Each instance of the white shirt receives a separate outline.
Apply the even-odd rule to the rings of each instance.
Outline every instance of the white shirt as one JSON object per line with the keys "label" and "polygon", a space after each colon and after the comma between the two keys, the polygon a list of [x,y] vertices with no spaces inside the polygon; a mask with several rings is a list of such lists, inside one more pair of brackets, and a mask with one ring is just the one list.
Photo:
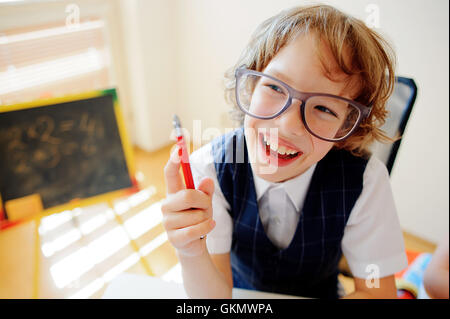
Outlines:
{"label": "white shirt", "polygon": [[[393,197],[387,170],[384,164],[373,156],[368,162],[363,177],[363,190],[352,210],[345,228],[341,245],[343,253],[354,276],[360,278],[377,275],[381,278],[393,274],[407,267],[407,262],[402,233]],[[317,165],[314,165],[304,173],[290,180],[280,183],[269,182],[253,174],[260,217],[267,235],[277,247],[287,247],[293,237],[314,170]],[[210,253],[215,254],[229,253],[231,249],[233,226],[232,219],[228,212],[230,207],[219,186],[211,152],[211,144],[209,143],[191,154],[190,161],[195,184],[197,186],[202,178],[208,176],[214,180],[215,188],[212,201],[213,217],[216,222],[215,228],[207,235],[207,246]],[[286,205],[287,199],[293,204],[284,207],[279,205]]]}
{"label": "white shirt", "polygon": [[315,164],[304,173],[294,178],[282,183],[275,183],[267,181],[254,174],[253,174],[258,204],[258,208],[262,224],[269,239],[279,248],[287,248],[295,234],[303,205],[316,164]]}

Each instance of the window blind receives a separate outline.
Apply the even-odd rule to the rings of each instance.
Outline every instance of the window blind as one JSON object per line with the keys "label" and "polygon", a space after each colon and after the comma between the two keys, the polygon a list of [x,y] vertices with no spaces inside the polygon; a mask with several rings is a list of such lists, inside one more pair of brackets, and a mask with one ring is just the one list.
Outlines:
{"label": "window blind", "polygon": [[84,20],[76,25],[67,26],[63,23],[0,32],[0,104],[13,104],[46,97],[58,96],[111,87],[110,54],[107,41],[105,24],[103,20],[98,19]]}

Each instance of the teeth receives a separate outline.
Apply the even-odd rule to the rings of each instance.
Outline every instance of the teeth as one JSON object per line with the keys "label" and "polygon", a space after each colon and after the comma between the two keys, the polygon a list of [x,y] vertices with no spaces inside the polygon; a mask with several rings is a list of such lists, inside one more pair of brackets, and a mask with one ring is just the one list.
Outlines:
{"label": "teeth", "polygon": [[[287,148],[283,146],[279,146],[277,149],[276,145],[271,145],[271,143],[267,140],[265,136],[263,136],[264,143],[269,146],[270,146],[270,149],[281,154],[282,155],[290,155],[295,154],[298,152],[296,151],[291,149],[287,149]],[[272,144],[278,144],[276,142]]]}

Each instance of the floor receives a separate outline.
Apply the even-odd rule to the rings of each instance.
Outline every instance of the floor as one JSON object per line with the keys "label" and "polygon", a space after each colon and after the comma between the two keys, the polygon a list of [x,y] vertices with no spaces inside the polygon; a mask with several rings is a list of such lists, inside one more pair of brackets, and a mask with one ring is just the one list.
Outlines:
{"label": "floor", "polygon": [[[55,214],[42,219],[28,222],[0,231],[0,298],[100,298],[109,282],[122,272],[151,275],[174,281],[180,281],[180,271],[174,248],[169,243],[161,222],[160,201],[165,197],[165,188],[163,168],[168,159],[172,144],[155,152],[146,152],[138,148],[134,150],[137,175],[141,191],[129,197],[118,199],[110,203],[103,203],[85,208],[80,208]],[[405,244],[407,249],[424,252],[433,252],[436,245],[404,232]],[[340,274],[340,280],[347,293],[353,291],[353,280]]]}

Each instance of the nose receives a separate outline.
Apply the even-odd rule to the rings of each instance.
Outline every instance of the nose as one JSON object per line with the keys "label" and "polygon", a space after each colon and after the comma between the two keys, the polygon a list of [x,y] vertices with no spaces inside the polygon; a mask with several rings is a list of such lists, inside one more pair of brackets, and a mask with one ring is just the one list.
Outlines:
{"label": "nose", "polygon": [[302,101],[297,99],[293,99],[291,105],[280,115],[275,119],[278,127],[283,129],[287,133],[293,135],[302,136],[307,132],[301,117],[301,113],[300,108]]}

